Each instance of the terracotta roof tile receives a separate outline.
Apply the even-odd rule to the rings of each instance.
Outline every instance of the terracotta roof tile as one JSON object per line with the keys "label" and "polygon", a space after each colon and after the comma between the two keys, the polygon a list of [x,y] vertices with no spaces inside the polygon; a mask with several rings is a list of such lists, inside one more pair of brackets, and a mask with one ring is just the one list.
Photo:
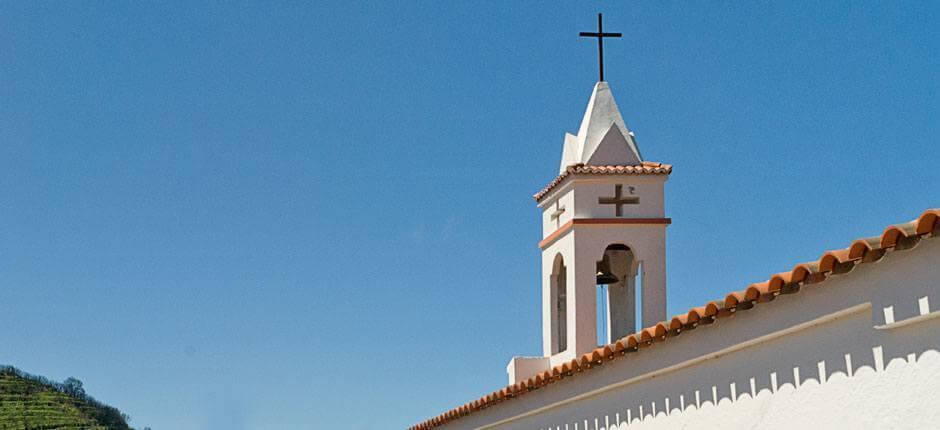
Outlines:
{"label": "terracotta roof tile", "polygon": [[554,179],[545,187],[532,196],[537,201],[539,201],[555,188],[561,184],[568,178],[577,175],[667,175],[671,173],[672,169],[671,165],[655,162],[645,161],[638,165],[607,165],[599,166],[593,165],[577,164],[567,167],[566,170]]}
{"label": "terracotta roof tile", "polygon": [[719,307],[718,306],[715,302],[713,302],[706,304],[704,317],[712,318],[716,317],[719,311]]}
{"label": "terracotta roof tile", "polygon": [[[798,292],[800,285],[825,281],[828,274],[839,273],[844,265],[852,266],[878,260],[888,250],[904,250],[903,241],[915,241],[925,237],[940,237],[940,209],[927,209],[914,221],[887,227],[880,236],[855,240],[845,249],[826,251],[818,260],[795,265],[791,271],[774,274],[766,281],[749,285],[746,289],[729,293],[723,300],[713,301],[650,327],[598,348],[568,362],[513,385],[509,386],[441,415],[411,427],[412,430],[430,429],[502,401],[506,401],[547,385],[619,358],[624,354],[680,334],[700,323],[709,324],[715,319],[731,315],[737,311],[749,309],[778,295]],[[594,168],[598,166],[581,166]]]}
{"label": "terracotta roof tile", "polygon": [[881,236],[881,248],[887,248],[895,246],[897,242],[911,236],[915,236],[917,227],[916,228],[917,220],[906,223],[889,226],[884,231]]}
{"label": "terracotta roof tile", "polygon": [[931,232],[935,236],[940,234],[940,209],[930,210],[924,212],[918,219],[915,233],[919,235],[923,235]]}
{"label": "terracotta roof tile", "polygon": [[819,258],[819,270],[825,272],[832,271],[842,265],[847,264],[858,258],[850,258],[850,248],[828,251]]}

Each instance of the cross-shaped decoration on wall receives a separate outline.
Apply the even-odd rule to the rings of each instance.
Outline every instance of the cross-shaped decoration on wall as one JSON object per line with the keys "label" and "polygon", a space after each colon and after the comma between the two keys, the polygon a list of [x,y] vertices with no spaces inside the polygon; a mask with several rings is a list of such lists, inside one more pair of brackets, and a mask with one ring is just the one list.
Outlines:
{"label": "cross-shaped decoration on wall", "polygon": [[[615,195],[612,197],[601,197],[597,200],[599,204],[611,204],[615,205],[615,215],[618,217],[622,216],[622,206],[625,204],[639,204],[639,197],[622,196],[623,187],[620,183],[615,186]],[[635,193],[635,188],[631,186],[627,189],[631,195]]]}
{"label": "cross-shaped decoration on wall", "polygon": [[560,217],[565,211],[565,207],[559,205],[559,200],[555,200],[555,209],[550,215],[551,220],[556,221],[556,228],[560,228]]}

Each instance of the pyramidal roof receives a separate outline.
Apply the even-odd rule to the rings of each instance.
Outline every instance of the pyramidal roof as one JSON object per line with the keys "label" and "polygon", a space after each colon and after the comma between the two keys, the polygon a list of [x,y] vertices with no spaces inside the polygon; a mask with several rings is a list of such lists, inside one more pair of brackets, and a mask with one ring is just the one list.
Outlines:
{"label": "pyramidal roof", "polygon": [[559,173],[563,173],[568,166],[579,164],[592,165],[639,165],[642,161],[633,133],[626,127],[607,82],[601,81],[596,83],[589,101],[577,135],[566,133]]}

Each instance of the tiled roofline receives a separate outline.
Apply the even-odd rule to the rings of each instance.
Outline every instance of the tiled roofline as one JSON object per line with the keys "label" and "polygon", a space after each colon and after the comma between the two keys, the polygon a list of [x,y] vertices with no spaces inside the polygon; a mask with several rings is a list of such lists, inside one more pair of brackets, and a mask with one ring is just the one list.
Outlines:
{"label": "tiled roofline", "polygon": [[766,281],[749,285],[746,289],[729,293],[724,300],[713,301],[650,327],[620,339],[616,342],[599,347],[591,352],[528,379],[496,391],[411,427],[410,430],[424,430],[433,428],[493,405],[525,394],[565,378],[571,377],[671,337],[676,336],[701,324],[708,324],[742,310],[753,309],[755,305],[771,301],[781,294],[790,294],[799,292],[802,285],[823,282],[832,274],[846,273],[856,265],[880,260],[888,250],[908,250],[922,239],[940,237],[940,208],[926,209],[915,221],[887,226],[880,236],[858,239],[852,242],[849,247],[825,252],[815,261],[796,264],[790,271],[774,274]]}
{"label": "tiled roofline", "polygon": [[553,190],[562,184],[566,179],[575,175],[667,175],[671,173],[672,169],[671,165],[655,162],[644,161],[638,165],[609,165],[601,166],[595,165],[575,164],[567,167],[566,170],[554,179],[540,191],[532,196],[537,202],[541,200]]}

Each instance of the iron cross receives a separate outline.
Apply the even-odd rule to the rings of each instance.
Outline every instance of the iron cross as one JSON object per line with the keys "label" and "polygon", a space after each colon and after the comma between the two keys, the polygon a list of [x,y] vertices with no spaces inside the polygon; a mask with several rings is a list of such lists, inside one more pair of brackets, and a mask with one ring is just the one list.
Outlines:
{"label": "iron cross", "polygon": [[[597,200],[599,204],[611,204],[615,205],[615,215],[618,217],[622,216],[622,206],[625,204],[639,204],[639,197],[632,197],[622,196],[622,185],[618,184],[615,187],[615,195],[612,197],[601,197]],[[629,194],[634,194],[635,188],[631,186],[629,189]]]}
{"label": "iron cross", "polygon": [[580,32],[580,37],[595,37],[598,39],[599,57],[599,73],[600,81],[604,82],[603,49],[603,37],[613,37],[618,38],[622,37],[622,33],[604,33],[602,27],[602,14],[598,13],[598,30],[596,33],[592,32]]}

